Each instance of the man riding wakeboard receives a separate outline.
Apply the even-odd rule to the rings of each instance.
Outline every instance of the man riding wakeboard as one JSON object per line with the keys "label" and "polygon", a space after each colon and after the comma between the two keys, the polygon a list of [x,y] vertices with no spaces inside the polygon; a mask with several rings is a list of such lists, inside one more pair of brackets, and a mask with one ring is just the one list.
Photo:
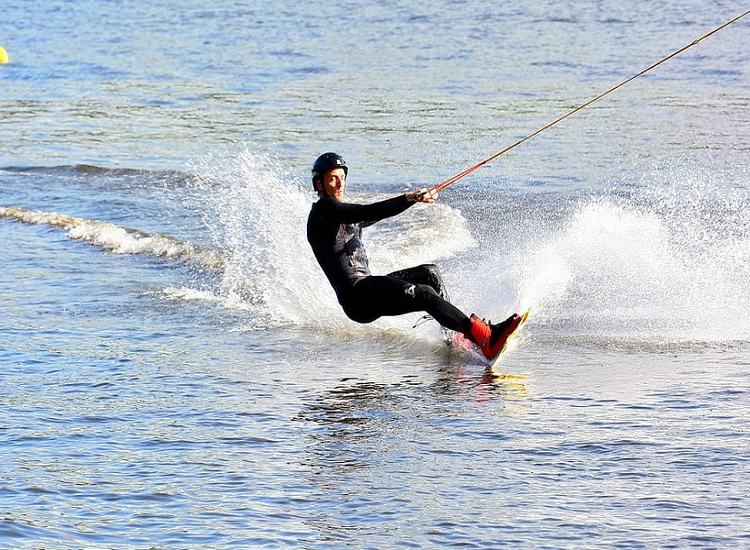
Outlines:
{"label": "man riding wakeboard", "polygon": [[432,203],[438,198],[437,193],[424,188],[385,200],[365,205],[343,202],[349,167],[340,155],[328,151],[317,158],[312,169],[312,183],[320,198],[313,205],[308,218],[307,237],[317,260],[331,284],[346,315],[354,321],[361,323],[373,322],[380,317],[424,311],[447,329],[460,333],[477,345],[485,357],[492,360],[499,354],[508,338],[519,325],[522,319],[515,313],[499,324],[492,324],[474,315],[467,316],[450,302],[438,268],[432,264],[421,265],[381,276],[371,275],[369,261],[361,238],[362,229],[383,219],[400,214],[417,202]]}

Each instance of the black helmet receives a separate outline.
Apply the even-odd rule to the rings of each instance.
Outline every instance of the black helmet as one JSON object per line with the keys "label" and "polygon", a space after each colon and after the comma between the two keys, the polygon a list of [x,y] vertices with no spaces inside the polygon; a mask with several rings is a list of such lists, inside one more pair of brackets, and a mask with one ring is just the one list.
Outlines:
{"label": "black helmet", "polygon": [[342,168],[347,176],[348,174],[348,168],[345,161],[341,155],[333,152],[328,152],[319,156],[314,163],[312,170],[312,176],[313,184],[315,184],[315,180],[322,177],[327,172],[336,168]]}

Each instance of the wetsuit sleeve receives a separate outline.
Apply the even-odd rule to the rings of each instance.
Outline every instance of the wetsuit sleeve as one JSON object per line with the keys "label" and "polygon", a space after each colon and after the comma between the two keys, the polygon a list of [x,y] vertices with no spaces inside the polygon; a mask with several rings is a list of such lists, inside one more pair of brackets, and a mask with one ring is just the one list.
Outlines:
{"label": "wetsuit sleeve", "polygon": [[365,205],[350,203],[343,203],[329,197],[323,198],[319,202],[329,222],[340,224],[349,224],[360,223],[368,225],[389,217],[397,215],[403,212],[415,203],[407,200],[406,195],[400,195],[389,199]]}

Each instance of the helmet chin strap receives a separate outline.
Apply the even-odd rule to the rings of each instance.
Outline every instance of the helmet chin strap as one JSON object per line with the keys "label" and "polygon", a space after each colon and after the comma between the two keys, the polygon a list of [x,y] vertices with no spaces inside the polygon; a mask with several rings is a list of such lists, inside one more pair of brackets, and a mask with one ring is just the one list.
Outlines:
{"label": "helmet chin strap", "polygon": [[321,197],[325,197],[329,196],[326,192],[325,187],[322,183],[321,179],[320,178],[316,178],[315,182],[314,180],[314,185],[317,192]]}

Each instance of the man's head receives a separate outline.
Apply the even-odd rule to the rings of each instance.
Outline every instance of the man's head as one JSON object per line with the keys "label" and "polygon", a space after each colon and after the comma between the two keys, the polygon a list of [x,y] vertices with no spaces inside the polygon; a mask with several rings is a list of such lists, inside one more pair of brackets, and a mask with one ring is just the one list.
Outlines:
{"label": "man's head", "polygon": [[314,163],[312,170],[312,180],[315,190],[322,196],[330,196],[339,200],[343,200],[344,192],[348,170],[346,163],[342,157],[336,153],[328,152],[319,156]]}

